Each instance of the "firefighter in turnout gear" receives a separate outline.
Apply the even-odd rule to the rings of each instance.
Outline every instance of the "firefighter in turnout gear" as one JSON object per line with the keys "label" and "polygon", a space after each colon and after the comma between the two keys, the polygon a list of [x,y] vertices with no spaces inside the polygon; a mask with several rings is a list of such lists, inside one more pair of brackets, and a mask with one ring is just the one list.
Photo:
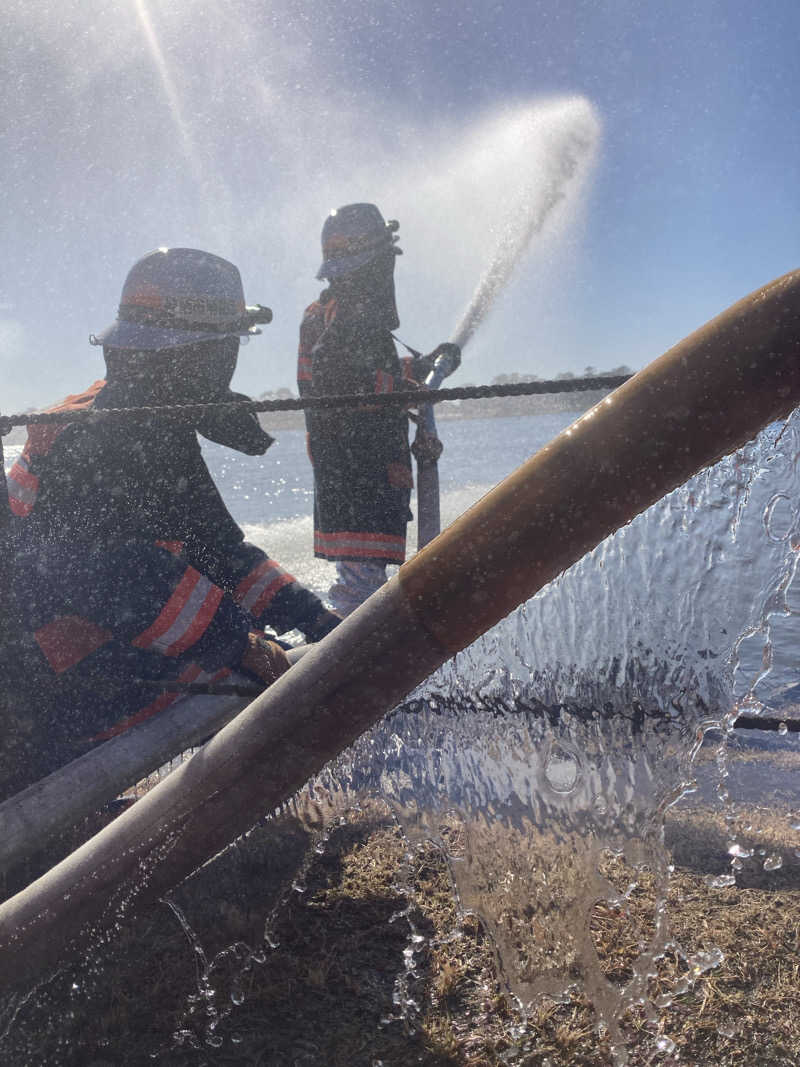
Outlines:
{"label": "firefighter in turnout gear", "polygon": [[[337,578],[328,595],[337,613],[346,616],[386,580],[386,564],[403,564],[406,553],[406,531],[413,480],[408,439],[409,417],[404,408],[371,406],[366,402],[363,407],[306,412],[309,453],[315,477],[314,552],[317,557],[337,562]],[[441,345],[428,356],[398,357],[392,331],[399,326],[394,287],[395,258],[402,253],[397,244],[398,222],[385,221],[375,204],[355,202],[330,213],[322,228],[323,261],[317,276],[329,285],[306,310],[300,329],[298,385],[301,396],[384,393],[412,387],[426,377],[438,355],[457,346]]]}
{"label": "firefighter in turnout gear", "polygon": [[103,346],[107,375],[81,394],[69,397],[56,410],[83,412],[107,408],[154,407],[150,414],[30,426],[26,448],[8,475],[14,561],[10,580],[16,644],[3,667],[34,712],[30,738],[17,747],[24,780],[34,780],[98,742],[172,703],[181,694],[159,690],[154,681],[219,681],[235,670],[268,684],[289,666],[284,651],[264,630],[279,634],[297,628],[311,641],[320,639],[340,621],[312,592],[245,538],[223,502],[203,458],[197,434],[249,455],[262,455],[272,442],[253,413],[241,408],[211,410],[192,419],[155,410],[157,406],[247,399],[229,390],[241,339],[259,331],[253,321],[270,321],[268,308],[246,308],[238,268],[222,258],[194,249],[172,248],[155,250],[136,263],[127,276],[116,321],[92,342]]}

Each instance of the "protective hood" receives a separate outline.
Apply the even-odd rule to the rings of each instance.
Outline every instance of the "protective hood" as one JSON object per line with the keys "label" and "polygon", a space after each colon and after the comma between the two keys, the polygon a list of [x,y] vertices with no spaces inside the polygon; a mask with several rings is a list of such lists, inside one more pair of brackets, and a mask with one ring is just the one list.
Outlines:
{"label": "protective hood", "polygon": [[391,253],[383,255],[352,273],[331,279],[329,290],[367,326],[373,326],[390,330],[398,329],[400,323],[396,303],[394,276],[395,256]]}
{"label": "protective hood", "polygon": [[[108,384],[103,392],[107,405],[123,407],[200,404],[220,404],[251,399],[245,395],[231,391],[230,384],[237,364],[238,338],[225,338],[169,350],[135,352],[111,348],[104,348]],[[205,438],[248,455],[262,455],[274,440],[262,429],[256,413],[240,408],[219,407],[195,417],[191,426]]]}

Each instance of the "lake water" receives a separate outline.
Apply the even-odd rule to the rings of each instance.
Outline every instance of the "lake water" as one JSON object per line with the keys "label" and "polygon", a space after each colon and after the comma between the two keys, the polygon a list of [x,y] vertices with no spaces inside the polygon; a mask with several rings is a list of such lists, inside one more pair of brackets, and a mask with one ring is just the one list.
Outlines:
{"label": "lake water", "polygon": [[[275,431],[276,440],[264,457],[248,457],[213,444],[203,445],[207,460],[230,510],[251,539],[318,592],[323,593],[333,581],[334,565],[313,558],[313,478],[305,447],[305,433],[300,430]],[[573,420],[573,414],[549,414],[540,416],[493,419],[440,420],[439,433],[445,447],[439,466],[442,524],[448,524]],[[417,544],[416,520],[409,526],[409,554]]]}

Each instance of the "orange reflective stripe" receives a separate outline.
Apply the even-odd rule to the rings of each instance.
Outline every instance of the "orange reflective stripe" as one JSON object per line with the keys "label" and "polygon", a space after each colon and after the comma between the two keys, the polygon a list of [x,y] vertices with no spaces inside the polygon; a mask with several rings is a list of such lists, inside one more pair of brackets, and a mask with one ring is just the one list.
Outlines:
{"label": "orange reflective stripe", "polygon": [[62,673],[79,663],[93,652],[112,639],[112,633],[92,622],[79,616],[64,616],[50,622],[35,632],[34,637],[53,671],[57,673]]}
{"label": "orange reflective stripe", "polygon": [[156,540],[155,545],[175,555],[180,555],[184,546],[184,542],[176,540]]}
{"label": "orange reflective stripe", "polygon": [[68,410],[79,410],[92,405],[97,395],[106,383],[105,380],[97,380],[80,394],[70,394],[63,400],[57,404],[45,409],[48,412],[52,412]]}
{"label": "orange reflective stripe", "polygon": [[379,369],[375,373],[375,388],[374,390],[376,394],[389,393],[393,392],[394,380],[393,376],[387,372]]}
{"label": "orange reflective stripe", "polygon": [[315,551],[337,555],[368,559],[373,558],[383,558],[403,563],[405,556],[405,540],[403,536],[350,531],[343,531],[332,533],[316,531],[314,539]]}
{"label": "orange reflective stripe", "polygon": [[[36,473],[30,470],[28,464],[33,459],[47,456],[57,438],[71,424],[67,423],[47,424],[34,424],[28,426],[28,435],[24,449],[8,476],[9,486],[9,501],[12,512],[19,517],[26,517],[32,512],[38,495],[39,479]],[[83,393],[68,396],[64,401],[47,409],[48,412],[83,410],[93,405],[97,394],[106,383],[102,380],[98,380]]]}
{"label": "orange reflective stripe", "polygon": [[241,580],[234,593],[234,600],[254,617],[258,618],[279,591],[296,580],[293,575],[283,569],[274,560],[266,559],[258,564],[245,578]]}
{"label": "orange reflective stripe", "polygon": [[194,568],[189,567],[185,572],[178,586],[170,597],[155,621],[144,631],[131,641],[134,646],[140,648],[148,648],[162,638],[178,620],[201,576]]}
{"label": "orange reflective stripe", "polygon": [[297,375],[298,381],[312,381],[312,359],[307,356],[300,356],[298,359],[298,370]]}
{"label": "orange reflective stripe", "polygon": [[9,503],[12,512],[17,516],[25,517],[32,511],[38,494],[39,478],[29,470],[27,462],[23,454],[17,460],[7,475],[7,484]]}
{"label": "orange reflective stripe", "polygon": [[224,595],[223,590],[208,581],[208,590],[203,601],[187,631],[166,649],[166,655],[172,657],[180,655],[202,637],[211,622]]}
{"label": "orange reflective stripe", "polygon": [[212,619],[223,596],[223,591],[193,568],[188,567],[177,587],[154,622],[144,631],[132,640],[132,644],[138,648],[160,651],[167,656],[176,656],[185,651],[202,636]]}
{"label": "orange reflective stripe", "polygon": [[[124,732],[133,726],[146,720],[164,710],[186,693],[165,691],[161,693],[157,698],[148,705],[137,712],[104,731],[94,736],[89,740],[96,742],[107,740]],[[215,684],[231,674],[231,670],[225,667],[213,674],[206,672],[197,664],[190,664],[179,676],[177,681],[187,683],[195,682]]]}
{"label": "orange reflective stripe", "polygon": [[[180,692],[167,692],[160,693],[149,705],[104,731],[91,738],[92,741],[103,741],[122,733],[131,727],[164,710],[173,703],[181,696]],[[199,665],[193,663],[179,675],[178,681],[185,682],[195,682],[203,672]]]}

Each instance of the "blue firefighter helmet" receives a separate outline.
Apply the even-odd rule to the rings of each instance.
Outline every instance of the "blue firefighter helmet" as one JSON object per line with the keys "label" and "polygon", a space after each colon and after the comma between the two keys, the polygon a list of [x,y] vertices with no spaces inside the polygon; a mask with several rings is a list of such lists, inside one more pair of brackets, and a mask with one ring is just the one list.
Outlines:
{"label": "blue firefighter helmet", "polygon": [[246,337],[259,331],[254,323],[271,321],[271,311],[262,307],[246,308],[240,272],[234,264],[214,254],[192,248],[159,248],[138,260],[130,270],[124,284],[116,320],[101,333],[90,337],[91,343],[111,348],[148,351],[173,348],[228,336]]}
{"label": "blue firefighter helmet", "polygon": [[331,279],[354,272],[387,251],[394,255],[401,255],[403,251],[396,246],[399,239],[396,235],[399,224],[393,220],[385,221],[378,208],[372,203],[354,203],[333,210],[325,220],[321,237],[323,260],[316,277]]}

